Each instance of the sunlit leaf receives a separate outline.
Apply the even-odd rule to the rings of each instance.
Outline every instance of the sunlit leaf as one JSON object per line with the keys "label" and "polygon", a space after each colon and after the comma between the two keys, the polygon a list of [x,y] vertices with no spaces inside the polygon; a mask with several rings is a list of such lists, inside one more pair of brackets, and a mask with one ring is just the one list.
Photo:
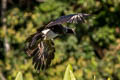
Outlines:
{"label": "sunlit leaf", "polygon": [[18,72],[17,76],[16,76],[15,80],[23,80],[23,77],[21,72]]}
{"label": "sunlit leaf", "polygon": [[73,71],[72,68],[73,67],[69,64],[66,69],[64,76],[64,79],[62,80],[76,80],[72,71]]}

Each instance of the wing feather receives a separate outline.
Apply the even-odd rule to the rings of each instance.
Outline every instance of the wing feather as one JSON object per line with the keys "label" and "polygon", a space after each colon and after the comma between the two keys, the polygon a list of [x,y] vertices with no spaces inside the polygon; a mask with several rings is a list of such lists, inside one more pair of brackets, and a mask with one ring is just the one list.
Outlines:
{"label": "wing feather", "polygon": [[54,21],[50,22],[47,26],[46,24],[46,27],[50,27],[58,24],[67,23],[74,23],[85,22],[85,19],[89,16],[91,16],[89,14],[79,13],[77,14],[71,14],[66,16],[62,16]]}
{"label": "wing feather", "polygon": [[32,43],[30,42],[34,41],[34,39],[38,40],[36,38],[38,37],[34,37],[37,35],[33,35],[35,36],[31,37],[30,36],[31,40],[29,39],[27,43],[26,49],[25,50],[28,56],[33,57],[33,64],[36,70],[45,69],[49,67],[51,63],[51,60],[54,59],[54,54],[55,50],[53,41],[51,40],[42,40],[37,43],[37,46],[32,47],[34,48],[29,47]]}

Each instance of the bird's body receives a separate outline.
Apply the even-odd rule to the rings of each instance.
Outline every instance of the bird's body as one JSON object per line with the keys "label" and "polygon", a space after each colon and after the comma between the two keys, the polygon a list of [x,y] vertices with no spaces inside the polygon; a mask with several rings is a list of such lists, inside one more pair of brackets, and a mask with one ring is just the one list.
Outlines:
{"label": "bird's body", "polygon": [[73,23],[84,22],[84,18],[88,17],[90,15],[86,14],[79,13],[77,14],[73,14],[65,16],[63,16],[59,18],[54,21],[52,21],[47,25],[46,26],[39,29],[38,29],[36,33],[27,38],[26,42],[25,51],[26,52],[28,56],[33,57],[33,63],[35,67],[35,69],[40,70],[40,69],[44,69],[48,68],[50,64],[52,59],[54,59],[54,53],[55,51],[53,39],[60,35],[67,34],[74,34],[74,30],[67,27],[62,26],[61,24],[66,22],[69,23]]}

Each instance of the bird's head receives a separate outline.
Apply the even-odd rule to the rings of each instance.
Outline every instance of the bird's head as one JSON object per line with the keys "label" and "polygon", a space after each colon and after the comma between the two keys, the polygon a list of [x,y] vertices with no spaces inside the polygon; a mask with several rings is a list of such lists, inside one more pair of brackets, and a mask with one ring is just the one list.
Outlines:
{"label": "bird's head", "polygon": [[64,34],[75,34],[75,30],[67,27],[65,27]]}
{"label": "bird's head", "polygon": [[66,32],[66,33],[71,34],[75,34],[75,30],[70,28],[68,28]]}

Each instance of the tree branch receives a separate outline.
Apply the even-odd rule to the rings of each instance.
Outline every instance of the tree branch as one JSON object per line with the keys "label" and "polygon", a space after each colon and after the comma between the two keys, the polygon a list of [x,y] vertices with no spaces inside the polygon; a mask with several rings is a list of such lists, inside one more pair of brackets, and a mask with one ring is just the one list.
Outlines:
{"label": "tree branch", "polygon": [[10,46],[8,42],[7,35],[7,30],[6,19],[5,14],[7,7],[7,0],[2,0],[1,9],[1,17],[2,27],[4,31],[4,45],[5,51],[7,54],[10,48]]}

